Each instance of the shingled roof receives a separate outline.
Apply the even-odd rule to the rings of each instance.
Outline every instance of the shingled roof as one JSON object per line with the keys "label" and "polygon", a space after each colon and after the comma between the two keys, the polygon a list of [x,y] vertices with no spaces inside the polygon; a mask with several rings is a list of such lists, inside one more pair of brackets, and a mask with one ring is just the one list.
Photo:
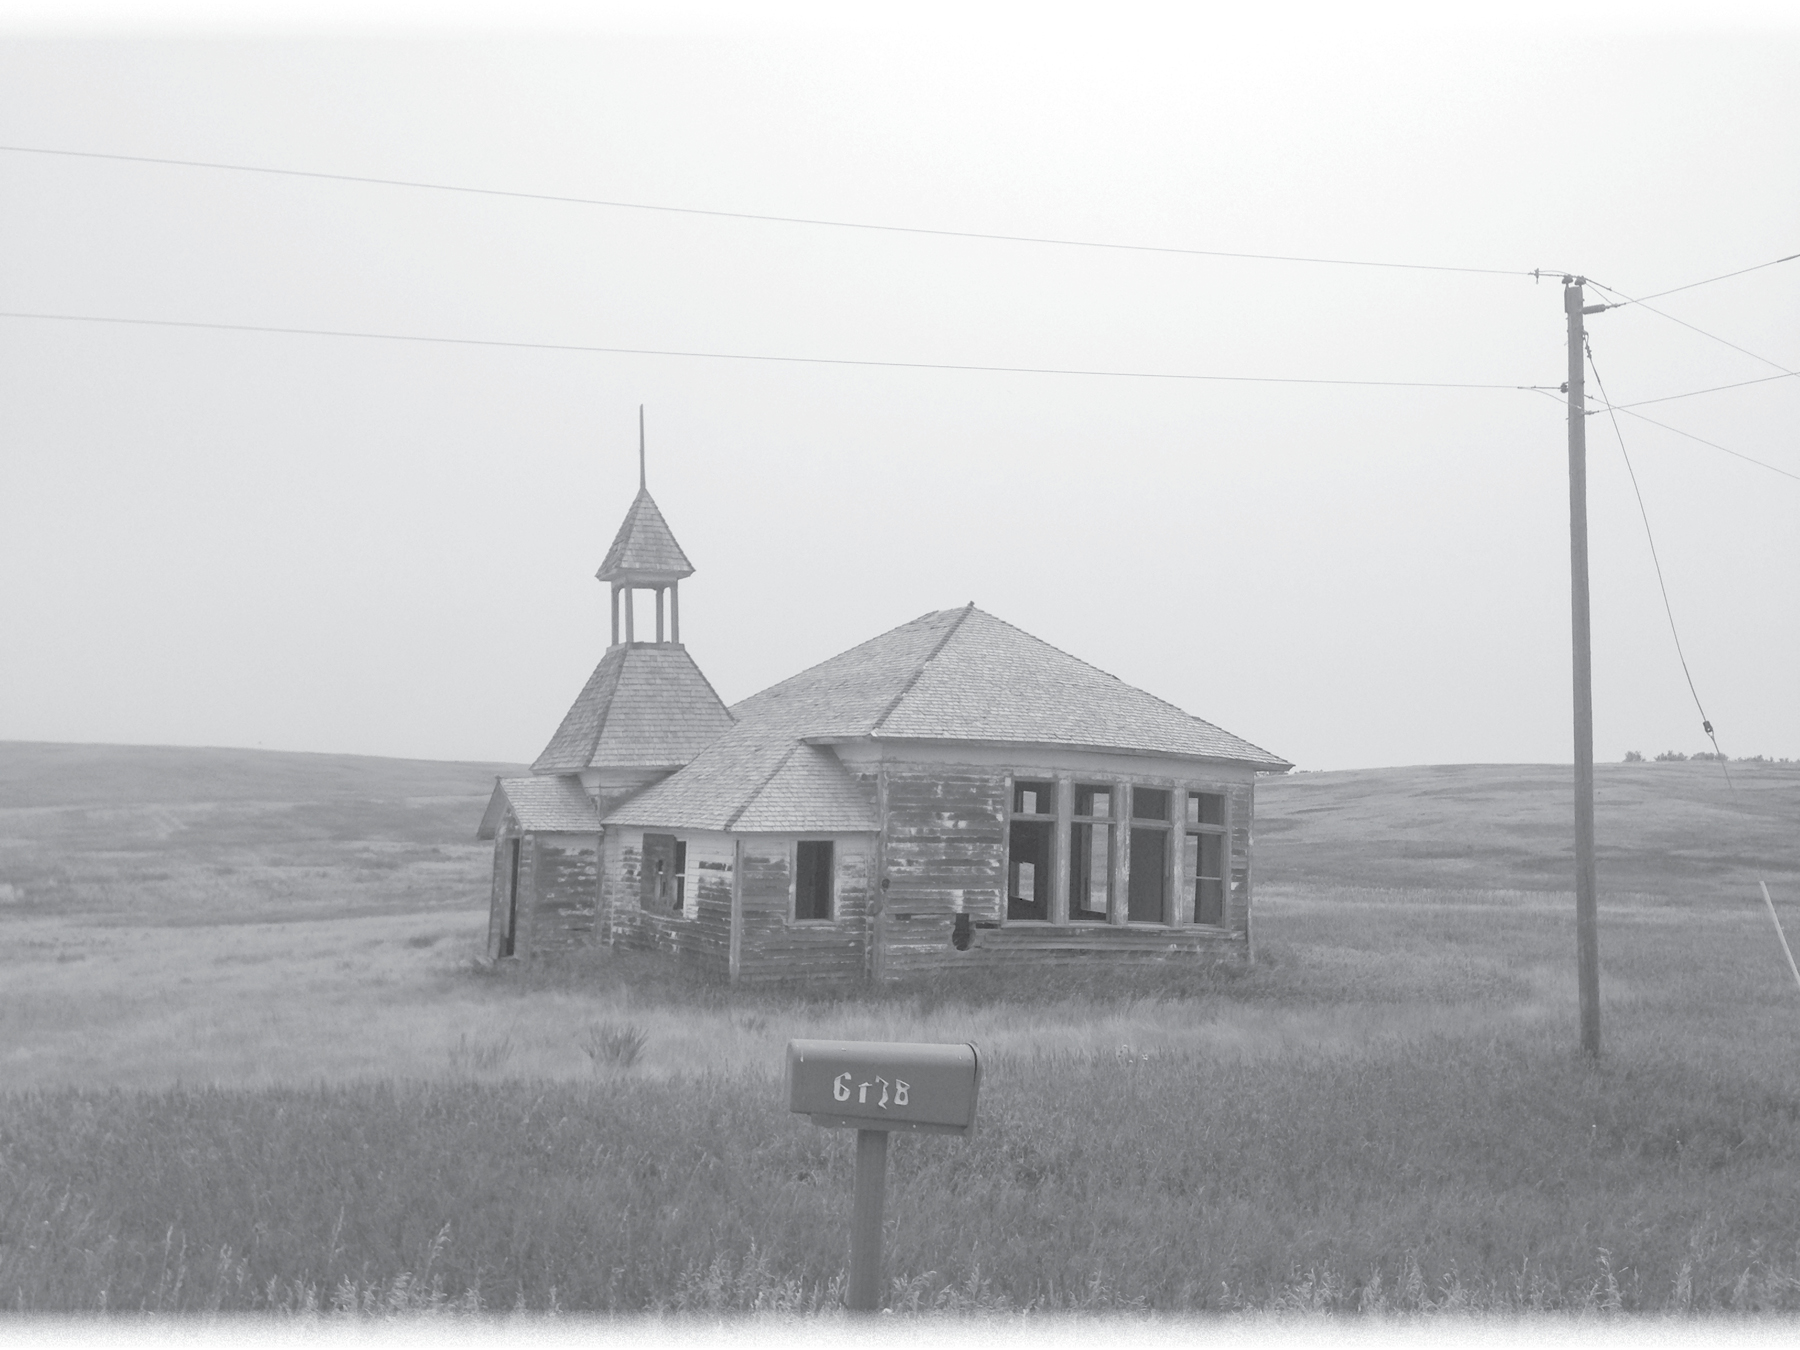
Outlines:
{"label": "shingled roof", "polygon": [[534,773],[576,772],[589,767],[667,768],[685,764],[732,726],[732,717],[684,647],[673,644],[622,644],[608,650],[532,768]]}
{"label": "shingled roof", "polygon": [[510,808],[523,831],[599,834],[600,825],[597,807],[574,775],[498,778],[477,834],[478,839],[494,839],[506,810]]}
{"label": "shingled roof", "polygon": [[924,615],[749,698],[730,710],[737,723],[681,770],[610,812],[606,822],[689,829],[787,830],[877,829],[872,803],[835,756],[808,742],[872,738],[1022,744],[1159,754],[1224,761],[1268,769],[1287,769],[1287,762],[1079,660],[972,606]]}
{"label": "shingled roof", "polygon": [[877,738],[1017,742],[1226,760],[1268,769],[1291,769],[1290,763],[971,606],[957,614],[953,629],[897,700],[869,730]]}
{"label": "shingled roof", "polygon": [[694,570],[646,488],[641,488],[626,515],[596,575],[603,583],[618,580],[671,581],[690,576]]}

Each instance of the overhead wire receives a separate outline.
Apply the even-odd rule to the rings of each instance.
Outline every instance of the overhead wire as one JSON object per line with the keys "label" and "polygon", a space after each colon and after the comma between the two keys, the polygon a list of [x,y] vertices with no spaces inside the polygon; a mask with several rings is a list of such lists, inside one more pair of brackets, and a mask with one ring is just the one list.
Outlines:
{"label": "overhead wire", "polygon": [[0,318],[274,334],[587,353],[841,366],[1091,377],[1278,384],[1491,390],[1547,390],[1556,386],[1497,383],[1243,375],[890,360],[649,348],[478,338],[167,319],[12,311],[0,311]]}
{"label": "overhead wire", "polygon": [[1800,252],[1716,276],[1655,292],[1636,300],[1627,301],[1631,304],[1641,304],[1646,301],[1726,280],[1794,260],[1800,259]]}
{"label": "overhead wire", "polygon": [[1622,410],[1682,399],[1790,378],[1796,377],[1793,373],[1783,373],[1760,377],[1682,393],[1635,401],[1627,404],[1612,405]]}
{"label": "overhead wire", "polygon": [[[1559,269],[1508,269],[1242,252],[908,226],[685,207],[414,180],[180,158],[1,144],[2,152],[192,168],[718,218],[1030,244],[1267,261],[1541,278]],[[286,334],[622,354],[814,364],[1099,377],[1409,387],[1524,389],[1543,393],[1553,386],[1481,384],[1449,382],[1342,380],[915,362],[631,348],[437,337],[433,336],[100,316],[4,312],[0,317],[195,328]],[[1589,278],[1596,289],[1621,297],[1612,307],[1637,305],[1775,368],[1779,375],[1618,406],[1617,410],[1787,477],[1800,477],[1775,466],[1634,412],[1635,407],[1799,375],[1799,373],[1648,305],[1645,301],[1800,258],[1797,254],[1635,299]]]}
{"label": "overhead wire", "polygon": [[[1634,411],[1628,406],[1618,406],[1602,401],[1600,408],[1592,411],[1606,410],[1622,412],[1629,416],[1749,463],[1800,482],[1800,474],[1742,453],[1720,444]],[[1562,400],[1558,394],[1545,392],[1545,396],[1562,405]]]}
{"label": "overhead wire", "polygon": [[1626,415],[1686,438],[1794,480],[1800,481],[1800,474],[1742,453],[1687,431],[1672,426],[1627,408],[1619,408]]}
{"label": "overhead wire", "polygon": [[1622,297],[1618,304],[1609,304],[1607,308],[1623,308],[1627,302],[1721,344],[1790,376],[1800,374],[1788,366],[1761,355],[1684,320],[1656,308],[1587,277],[1588,283],[1601,291]]}
{"label": "overhead wire", "polygon": [[771,223],[1039,245],[1246,260],[1521,277],[1551,273],[1558,269],[1497,268],[1233,251],[979,231],[792,216],[492,188],[447,183],[177,158],[0,144],[0,152],[172,166],[413,189],[606,208]]}

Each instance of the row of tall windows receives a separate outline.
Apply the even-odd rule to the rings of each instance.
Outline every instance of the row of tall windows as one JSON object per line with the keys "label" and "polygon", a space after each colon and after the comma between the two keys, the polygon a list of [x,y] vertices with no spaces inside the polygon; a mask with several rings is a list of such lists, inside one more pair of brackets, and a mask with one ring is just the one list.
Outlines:
{"label": "row of tall windows", "polygon": [[[1127,861],[1123,919],[1128,922],[1220,925],[1224,922],[1226,817],[1224,795],[1135,786],[1130,792],[1130,819],[1120,820],[1116,807],[1121,794],[1114,785],[1073,783],[1069,822],[1067,915],[1070,922],[1108,923],[1118,911],[1117,878],[1121,849]],[[1057,818],[1055,781],[1018,779],[1014,785],[1009,840],[1007,919],[1044,921],[1052,919]],[[1172,840],[1182,846],[1181,893],[1173,896]]]}

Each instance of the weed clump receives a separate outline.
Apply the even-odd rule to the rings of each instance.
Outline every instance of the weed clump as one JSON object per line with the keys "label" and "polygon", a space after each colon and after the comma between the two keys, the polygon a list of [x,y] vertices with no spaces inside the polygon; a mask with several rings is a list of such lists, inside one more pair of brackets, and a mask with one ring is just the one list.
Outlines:
{"label": "weed clump", "polygon": [[603,1021],[589,1024],[577,1040],[590,1059],[596,1072],[606,1067],[629,1069],[638,1061],[648,1041],[648,1030],[637,1024]]}

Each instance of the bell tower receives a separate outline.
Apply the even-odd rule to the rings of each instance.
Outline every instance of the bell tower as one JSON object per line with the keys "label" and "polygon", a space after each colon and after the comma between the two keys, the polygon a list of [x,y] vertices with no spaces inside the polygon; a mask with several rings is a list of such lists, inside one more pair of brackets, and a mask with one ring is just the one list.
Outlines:
{"label": "bell tower", "polygon": [[679,645],[679,582],[694,571],[647,489],[643,409],[640,405],[640,488],[596,575],[598,580],[610,584],[611,646],[640,646],[635,626],[635,594],[640,591],[655,592],[654,645]]}

